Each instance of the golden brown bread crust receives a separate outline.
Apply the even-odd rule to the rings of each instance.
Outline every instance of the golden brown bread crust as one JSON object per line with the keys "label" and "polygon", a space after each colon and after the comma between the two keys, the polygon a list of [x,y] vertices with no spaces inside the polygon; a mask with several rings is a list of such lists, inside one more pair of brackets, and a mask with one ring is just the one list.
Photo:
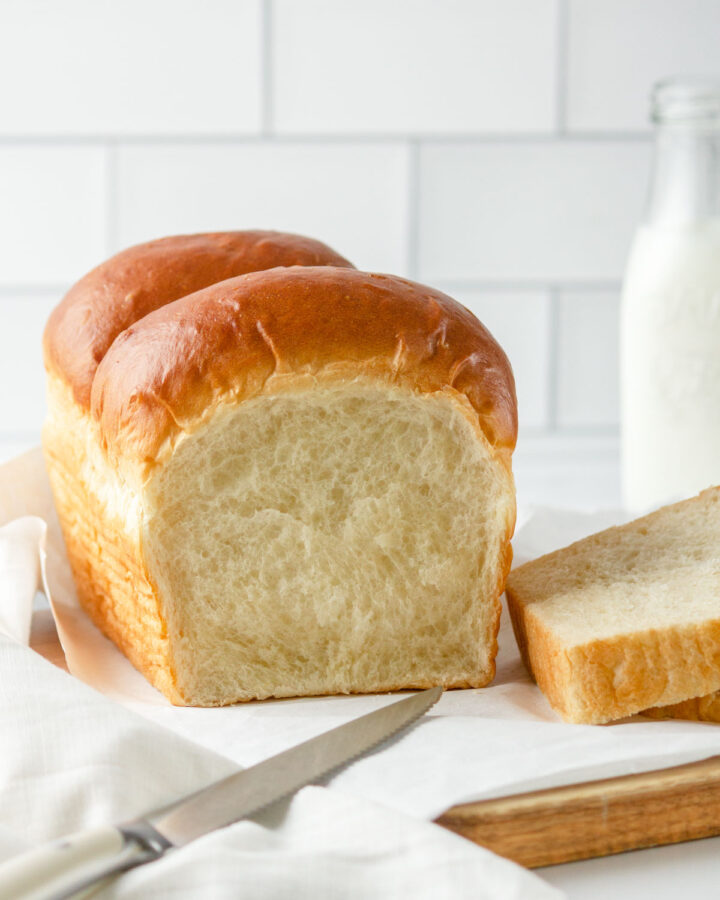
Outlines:
{"label": "golden brown bread crust", "polygon": [[[129,467],[144,477],[150,468],[170,457],[176,439],[201,427],[222,403],[238,404],[251,397],[327,380],[369,378],[405,386],[422,393],[446,391],[463,402],[480,440],[489,439],[497,460],[508,471],[517,431],[514,380],[507,358],[484,327],[466,309],[440,293],[397,277],[362,274],[324,247],[322,263],[336,256],[337,266],[277,268],[232,277],[176,300],[172,295],[193,283],[194,250],[184,257],[177,241],[197,242],[227,236],[197,236],[152,243],[158,253],[158,278],[144,261],[139,269],[142,290],[136,293],[131,285],[132,265],[123,260],[116,274],[108,261],[70,292],[48,326],[45,345],[50,387],[50,414],[44,436],[46,456],[81,603],[93,620],[120,648],[139,670],[175,703],[193,702],[180,692],[161,599],[151,579],[140,541],[140,523],[124,503],[138,494],[139,482],[127,476]],[[488,636],[496,651],[500,609],[498,599],[511,562],[510,539],[514,523],[508,518],[496,593],[486,601],[495,604],[496,616]],[[169,258],[161,252],[170,245],[183,258],[175,279]],[[409,684],[388,684],[381,689],[408,688]],[[462,681],[445,687],[479,686]]]}
{"label": "golden brown bread crust", "polygon": [[[620,561],[639,583],[643,583],[637,548],[623,555],[633,534],[646,535],[668,516],[692,507],[711,509],[720,501],[720,488],[714,486],[697,496],[658,510],[638,520],[600,532],[521,566],[510,573],[505,590],[515,635],[525,666],[553,707],[569,722],[597,724],[639,713],[658,718],[693,718],[711,721],[720,719],[720,703],[715,692],[720,690],[720,617],[669,625],[653,618],[652,606],[640,606],[646,617],[635,630],[625,630],[619,621],[616,632],[581,641],[566,640],[543,617],[543,604],[572,591],[579,604],[585,577],[590,583],[596,572],[593,565],[607,547],[606,539],[615,541]],[[628,605],[633,608],[632,590],[626,591]],[[688,594],[693,590],[692,580],[685,576]],[[619,568],[612,573],[619,579]],[[600,569],[607,578],[608,569]]]}
{"label": "golden brown bread crust", "polygon": [[708,722],[720,722],[720,692],[713,693],[666,706],[654,707],[642,711],[642,716],[658,719],[681,719]]}
{"label": "golden brown bread crust", "polygon": [[75,284],[49,318],[44,338],[46,368],[60,375],[71,385],[76,402],[89,408],[92,383],[97,367],[118,335],[152,311],[180,298],[222,280],[250,272],[281,266],[302,265],[327,265],[351,267],[351,263],[321,242],[301,236],[268,231],[240,231],[167,237],[126,249],[100,265]]}
{"label": "golden brown bread crust", "polygon": [[67,552],[80,604],[98,628],[113,641],[138,670],[171,700],[178,701],[166,627],[157,595],[144,573],[137,547],[124,530],[123,523],[113,518],[75,470],[70,466],[57,441],[44,445],[56,505],[63,530]]}
{"label": "golden brown bread crust", "polygon": [[159,689],[176,702],[175,679],[168,650],[166,630],[156,593],[142,571],[140,553],[125,521],[117,518],[87,482],[97,446],[97,429],[89,415],[91,388],[97,366],[118,334],[152,310],[217,281],[257,269],[296,264],[352,266],[347,260],[320,242],[302,236],[265,231],[246,231],[168,237],[127,249],[100,265],[77,283],[52,313],[44,334],[45,361],[48,373],[50,415],[43,434],[47,466],[81,604],[98,626]]}
{"label": "golden brown bread crust", "polygon": [[262,393],[271,393],[298,379],[332,375],[350,379],[367,375],[427,393],[451,389],[465,395],[478,415],[480,425],[490,444],[508,460],[517,436],[517,415],[513,374],[506,355],[481,323],[462,306],[440,292],[400,278],[335,267],[296,267],[258,272],[230,279],[160,308],[121,333],[97,369],[92,391],[92,413],[99,423],[104,445],[113,457],[143,467],[170,453],[176,438],[197,428],[223,400],[238,403]]}
{"label": "golden brown bread crust", "polygon": [[43,447],[47,469],[80,604],[99,629],[116,644],[137,669],[173,702],[181,702],[175,687],[175,677],[166,626],[157,594],[145,574],[136,531],[128,526],[128,520],[99,496],[92,473],[98,464],[97,429],[88,412],[75,401],[67,384],[51,373],[47,376],[50,414],[43,429]]}
{"label": "golden brown bread crust", "polygon": [[512,539],[516,523],[516,510],[514,506],[511,519],[506,522],[506,530],[500,550],[501,558],[498,573],[498,579],[493,591],[491,598],[495,608],[495,619],[491,626],[489,637],[491,645],[489,655],[491,662],[489,675],[483,684],[468,685],[468,687],[483,687],[493,682],[496,672],[496,661],[498,650],[498,636],[501,622],[502,610],[502,596],[504,592],[506,582],[512,567],[513,555]]}
{"label": "golden brown bread crust", "polygon": [[[525,604],[515,591],[511,574],[506,586],[506,595],[516,637],[525,666],[553,707],[566,721],[585,724],[600,724],[638,713],[659,718],[703,718],[712,720],[713,703],[703,705],[693,701],[674,704],[697,690],[707,694],[718,688],[720,681],[720,622],[703,623],[674,629],[672,633],[653,630],[594,641],[582,646],[567,648],[532,614],[532,607]],[[655,667],[648,667],[648,659],[663,661]],[[690,714],[696,704],[697,715]]]}

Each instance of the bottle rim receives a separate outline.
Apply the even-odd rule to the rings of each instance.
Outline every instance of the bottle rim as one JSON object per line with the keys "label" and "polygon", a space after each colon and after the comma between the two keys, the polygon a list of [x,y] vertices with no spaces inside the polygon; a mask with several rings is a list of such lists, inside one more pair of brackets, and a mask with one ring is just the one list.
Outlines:
{"label": "bottle rim", "polygon": [[720,79],[701,76],[677,76],[659,81],[653,86],[651,97],[651,119],[655,124],[674,123],[720,123]]}

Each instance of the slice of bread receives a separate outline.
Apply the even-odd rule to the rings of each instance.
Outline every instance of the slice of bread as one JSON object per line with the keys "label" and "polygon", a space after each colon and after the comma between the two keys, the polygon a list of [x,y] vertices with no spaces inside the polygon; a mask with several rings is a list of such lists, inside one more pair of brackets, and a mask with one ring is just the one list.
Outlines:
{"label": "slice of bread", "polygon": [[659,706],[683,703],[678,711],[656,710],[655,715],[681,715],[684,702],[720,690],[720,488],[711,488],[697,497],[664,508],[624,526],[609,529],[519,567],[509,577],[506,590],[515,633],[526,665],[554,708],[570,723],[601,723]]}
{"label": "slice of bread", "polygon": [[670,718],[710,722],[720,722],[720,692],[714,692],[709,694],[666,706],[654,707],[643,711],[643,715],[651,718],[662,719],[670,719]]}

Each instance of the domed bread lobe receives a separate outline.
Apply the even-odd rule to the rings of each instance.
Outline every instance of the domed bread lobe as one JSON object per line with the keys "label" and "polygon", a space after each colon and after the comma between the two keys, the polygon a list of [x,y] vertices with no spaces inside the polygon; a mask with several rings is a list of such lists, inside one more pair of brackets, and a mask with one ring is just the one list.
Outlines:
{"label": "domed bread lobe", "polygon": [[155,311],[120,335],[97,370],[91,406],[110,454],[124,461],[149,466],[170,454],[176,439],[199,428],[221,402],[237,404],[258,395],[286,389],[294,382],[323,375],[341,380],[370,377],[405,386],[422,393],[453,390],[467,399],[487,440],[508,462],[517,437],[517,413],[513,373],[505,354],[486,329],[468,310],[442,293],[401,278],[332,267],[293,267],[249,274],[220,283]]}
{"label": "domed bread lobe", "polygon": [[44,351],[47,373],[48,413],[43,429],[43,447],[49,476],[80,603],[97,624],[153,683],[172,696],[172,681],[168,639],[152,585],[147,580],[137,546],[138,518],[142,512],[136,496],[119,484],[101,449],[97,424],[90,414],[91,387],[97,367],[117,335],[152,310],[208,285],[251,270],[298,264],[348,266],[352,265],[321,242],[299,236],[261,230],[168,237],[124,250],[78,281],[51,316],[44,335]]}
{"label": "domed bread lobe", "polygon": [[220,281],[250,272],[291,265],[328,265],[350,267],[351,263],[321,242],[302,236],[269,231],[238,231],[167,237],[132,247],[117,254],[93,270],[73,286],[51,315],[44,336],[45,363],[48,371],[68,382],[75,400],[82,407],[89,408],[92,383],[97,367],[118,335],[147,314],[180,298]]}

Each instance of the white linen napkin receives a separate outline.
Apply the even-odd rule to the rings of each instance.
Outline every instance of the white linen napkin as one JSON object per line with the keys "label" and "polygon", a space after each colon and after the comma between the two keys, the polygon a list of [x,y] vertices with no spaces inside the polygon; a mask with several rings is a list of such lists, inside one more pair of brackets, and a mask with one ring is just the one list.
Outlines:
{"label": "white linen napkin", "polygon": [[[306,728],[272,731],[272,741],[263,742],[264,720],[245,718],[222,733],[236,710],[197,710],[199,717],[183,719],[178,731],[208,727],[223,756],[150,721],[153,710],[172,711],[77,610],[41,460],[35,453],[0,468],[0,523],[14,519],[0,530],[0,860],[44,841],[96,824],[128,820],[235,771],[246,741],[258,757],[302,740]],[[318,898],[360,900],[375,898],[467,898],[549,900],[563,895],[530,873],[434,825],[347,792],[311,786],[299,792],[292,801],[276,804],[258,816],[207,836],[159,861],[125,874],[96,894],[107,898]],[[32,601],[43,569],[72,676],[26,647]],[[338,723],[338,717],[321,716],[313,734]],[[364,710],[358,705],[343,709],[339,718],[351,718]],[[97,680],[105,695],[81,682]],[[113,699],[144,711],[143,718]],[[425,779],[434,778],[435,762],[425,771]]]}
{"label": "white linen napkin", "polygon": [[[291,803],[277,804],[261,815],[210,835],[160,861],[122,876],[97,896],[125,898],[201,897],[206,898],[374,898],[378,897],[463,898],[555,898],[562,896],[527,872],[438,827],[321,787],[302,790]],[[34,845],[95,824],[125,821],[236,771],[235,764],[143,719],[85,686],[18,642],[0,634],[0,860]]]}

